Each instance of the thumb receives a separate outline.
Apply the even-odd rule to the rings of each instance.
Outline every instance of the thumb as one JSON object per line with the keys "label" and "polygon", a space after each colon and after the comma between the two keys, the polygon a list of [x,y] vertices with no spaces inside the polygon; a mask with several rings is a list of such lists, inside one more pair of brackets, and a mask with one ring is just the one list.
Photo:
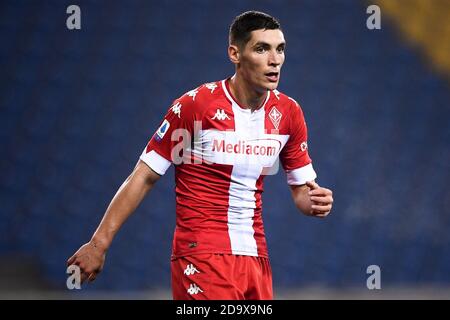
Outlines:
{"label": "thumb", "polygon": [[319,188],[319,185],[314,181],[308,181],[307,180],[306,185],[312,190]]}

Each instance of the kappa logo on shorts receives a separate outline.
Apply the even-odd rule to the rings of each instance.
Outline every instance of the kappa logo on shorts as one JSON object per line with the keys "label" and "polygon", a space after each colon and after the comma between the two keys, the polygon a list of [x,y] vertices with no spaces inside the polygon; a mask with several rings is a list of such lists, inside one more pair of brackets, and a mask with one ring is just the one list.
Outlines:
{"label": "kappa logo on shorts", "polygon": [[184,269],[184,274],[188,276],[195,274],[196,272],[199,273],[200,273],[195,267],[193,264],[189,264],[191,265],[187,265],[185,271]]}
{"label": "kappa logo on shorts", "polygon": [[191,283],[189,289],[188,287],[187,291],[190,295],[194,295],[200,293],[198,292],[203,292],[203,290],[195,284],[193,283]]}

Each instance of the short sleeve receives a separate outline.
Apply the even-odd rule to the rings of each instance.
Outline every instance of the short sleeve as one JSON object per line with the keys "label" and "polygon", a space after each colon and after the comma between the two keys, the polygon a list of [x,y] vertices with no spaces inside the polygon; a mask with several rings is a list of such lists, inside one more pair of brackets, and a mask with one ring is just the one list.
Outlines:
{"label": "short sleeve", "polygon": [[191,109],[193,103],[184,97],[181,97],[173,102],[171,106],[168,110],[164,118],[144,149],[139,159],[145,162],[153,171],[163,176],[172,163],[176,164],[181,163],[182,151],[188,142],[190,145],[190,138],[192,134],[193,121]]}
{"label": "short sleeve", "polygon": [[308,181],[314,180],[317,176],[313,168],[311,159],[308,153],[307,128],[303,113],[301,107],[296,103],[291,106],[291,112],[289,130],[289,138],[286,144],[280,154],[280,159],[283,167],[287,174],[287,181],[289,185],[299,185],[304,184]]}

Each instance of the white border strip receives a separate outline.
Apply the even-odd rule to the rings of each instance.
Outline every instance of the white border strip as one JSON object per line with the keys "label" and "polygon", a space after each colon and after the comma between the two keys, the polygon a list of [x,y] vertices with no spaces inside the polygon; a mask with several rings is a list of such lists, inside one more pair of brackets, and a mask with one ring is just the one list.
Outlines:
{"label": "white border strip", "polygon": [[317,175],[313,168],[312,164],[311,163],[303,167],[297,169],[286,171],[287,175],[287,183],[290,185],[300,185],[304,184],[308,181],[311,181],[317,178]]}
{"label": "white border strip", "polygon": [[140,161],[141,160],[145,163],[154,171],[158,174],[160,175],[164,175],[167,170],[170,166],[171,162],[167,160],[163,157],[153,150],[148,153],[146,153],[146,147],[140,157]]}

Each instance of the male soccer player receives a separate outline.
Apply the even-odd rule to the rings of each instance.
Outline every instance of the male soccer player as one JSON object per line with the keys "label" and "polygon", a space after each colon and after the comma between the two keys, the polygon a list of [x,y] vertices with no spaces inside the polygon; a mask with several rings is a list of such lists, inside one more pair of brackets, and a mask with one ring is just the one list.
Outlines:
{"label": "male soccer player", "polygon": [[116,193],[90,241],[82,246],[67,262],[80,266],[83,280],[93,280],[103,267],[107,250],[120,227],[171,164],[175,163],[176,197],[176,225],[171,262],[172,276],[172,290],[174,299],[272,299],[272,277],[262,220],[261,196],[263,189],[263,178],[279,157],[286,173],[293,199],[298,209],[307,215],[322,217],[329,215],[333,200],[331,191],[315,183],[316,174],[308,154],[307,130],[302,110],[296,101],[276,90],[285,56],[285,40],[279,22],[269,15],[251,10],[237,16],[230,27],[228,55],[235,68],[235,74],[227,79],[202,85],[188,92],[173,102],[161,124],[149,141],[133,171]]}

